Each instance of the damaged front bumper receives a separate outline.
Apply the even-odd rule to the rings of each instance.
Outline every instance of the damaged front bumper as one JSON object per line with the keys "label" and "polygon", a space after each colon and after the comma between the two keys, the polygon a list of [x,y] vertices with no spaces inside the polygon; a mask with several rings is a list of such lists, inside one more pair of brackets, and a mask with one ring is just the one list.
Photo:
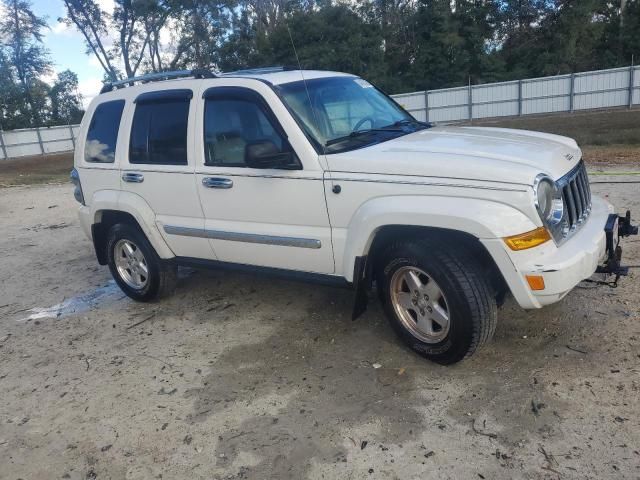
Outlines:
{"label": "damaged front bumper", "polygon": [[[522,308],[529,309],[539,308],[559,301],[581,282],[591,277],[595,272],[609,273],[619,276],[626,270],[620,264],[621,250],[618,238],[636,233],[638,228],[631,226],[630,217],[618,217],[614,212],[614,207],[604,199],[594,195],[592,199],[592,208],[589,218],[569,240],[558,246],[551,241],[537,247],[517,252],[510,251],[501,240],[484,240],[483,243],[496,262],[515,299]],[[525,279],[531,275],[544,278],[544,290],[532,290]],[[610,224],[610,219],[617,220]]]}

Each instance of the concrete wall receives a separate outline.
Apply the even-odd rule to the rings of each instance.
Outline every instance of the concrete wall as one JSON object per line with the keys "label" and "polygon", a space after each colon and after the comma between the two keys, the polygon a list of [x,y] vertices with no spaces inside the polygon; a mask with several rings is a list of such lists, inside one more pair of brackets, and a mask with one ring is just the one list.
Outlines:
{"label": "concrete wall", "polygon": [[72,151],[74,148],[75,139],[78,133],[79,125],[67,126],[45,127],[34,129],[24,129],[0,132],[0,161],[7,158],[13,158],[27,156]]}

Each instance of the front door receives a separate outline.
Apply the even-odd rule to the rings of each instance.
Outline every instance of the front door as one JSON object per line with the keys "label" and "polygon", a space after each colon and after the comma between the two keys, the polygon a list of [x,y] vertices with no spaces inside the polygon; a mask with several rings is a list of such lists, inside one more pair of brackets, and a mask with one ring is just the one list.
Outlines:
{"label": "front door", "polygon": [[[219,260],[229,262],[319,273],[333,273],[334,269],[330,227],[324,193],[322,171],[317,164],[317,157],[308,161],[297,155],[287,134],[262,95],[249,87],[210,87],[204,94],[202,157],[196,167],[196,178],[205,219],[205,231]],[[280,158],[283,163],[277,166],[270,164],[265,168],[256,168],[255,158]]]}

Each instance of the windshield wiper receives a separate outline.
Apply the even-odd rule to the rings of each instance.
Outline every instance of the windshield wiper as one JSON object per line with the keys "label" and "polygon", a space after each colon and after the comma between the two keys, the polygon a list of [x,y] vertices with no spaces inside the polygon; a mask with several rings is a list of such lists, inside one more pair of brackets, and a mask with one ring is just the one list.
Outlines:
{"label": "windshield wiper", "polygon": [[359,137],[373,133],[386,132],[400,132],[404,133],[404,130],[397,128],[390,128],[391,126],[381,128],[374,128],[362,130],[356,130],[347,135],[329,140],[325,144],[326,147],[348,140],[355,139]]}
{"label": "windshield wiper", "polygon": [[430,123],[426,122],[419,121],[414,119],[404,119],[395,122],[382,128],[388,129],[386,128],[394,128],[407,125],[414,125],[421,126],[427,128],[433,127]]}

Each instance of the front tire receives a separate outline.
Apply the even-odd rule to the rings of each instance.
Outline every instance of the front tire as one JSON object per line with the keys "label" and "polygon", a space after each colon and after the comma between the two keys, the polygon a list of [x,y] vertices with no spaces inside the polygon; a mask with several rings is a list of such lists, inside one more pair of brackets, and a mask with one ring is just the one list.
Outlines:
{"label": "front tire", "polygon": [[177,267],[170,262],[160,259],[143,233],[137,228],[128,224],[115,224],[109,231],[107,241],[107,254],[108,264],[113,278],[126,295],[137,301],[145,302],[152,301],[171,294],[175,288],[177,281]]}
{"label": "front tire", "polygon": [[452,364],[470,356],[493,337],[497,321],[497,305],[487,277],[479,264],[472,255],[461,247],[452,246],[438,240],[426,239],[418,239],[391,244],[382,254],[377,266],[377,284],[380,289],[385,312],[394,330],[408,346],[421,355],[440,364]]}

